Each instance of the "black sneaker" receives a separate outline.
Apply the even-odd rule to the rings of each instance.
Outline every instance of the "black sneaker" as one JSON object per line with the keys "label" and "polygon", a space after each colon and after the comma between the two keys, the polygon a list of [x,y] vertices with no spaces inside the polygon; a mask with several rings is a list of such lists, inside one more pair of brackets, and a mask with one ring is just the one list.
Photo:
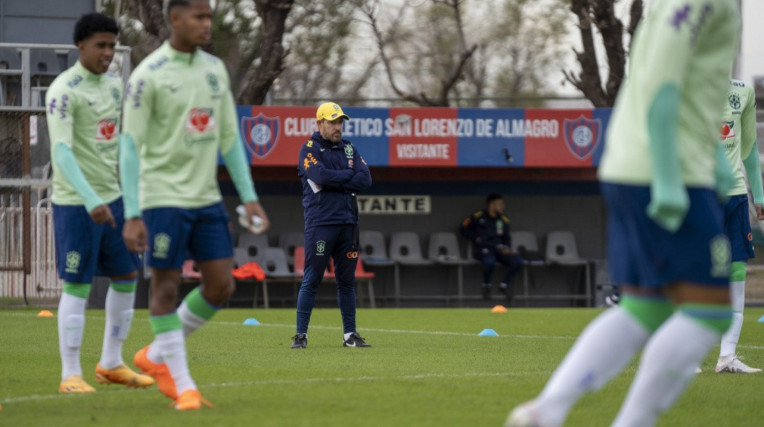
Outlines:
{"label": "black sneaker", "polygon": [[489,286],[482,286],[482,296],[484,300],[490,300],[491,298],[491,287]]}
{"label": "black sneaker", "polygon": [[307,334],[303,333],[297,333],[292,339],[293,341],[291,347],[293,349],[306,348],[307,346]]}
{"label": "black sneaker", "polygon": [[507,302],[511,302],[513,298],[513,291],[511,287],[506,285],[502,286],[500,285],[499,289],[506,297]]}
{"label": "black sneaker", "polygon": [[371,347],[371,345],[367,344],[361,336],[356,332],[352,332],[348,339],[343,341],[343,346],[348,347]]}

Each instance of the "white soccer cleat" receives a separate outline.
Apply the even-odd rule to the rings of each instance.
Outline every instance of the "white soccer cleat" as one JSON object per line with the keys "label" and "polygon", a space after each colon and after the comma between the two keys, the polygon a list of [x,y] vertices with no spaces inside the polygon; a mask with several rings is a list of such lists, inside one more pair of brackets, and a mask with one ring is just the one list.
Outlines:
{"label": "white soccer cleat", "polygon": [[529,401],[514,408],[507,419],[504,425],[506,427],[557,427],[557,424],[542,419],[542,413],[536,405],[535,401]]}
{"label": "white soccer cleat", "polygon": [[699,374],[702,373],[702,369],[700,367],[696,367],[695,370],[695,374]]}
{"label": "white soccer cleat", "polygon": [[762,369],[754,368],[750,367],[743,363],[737,355],[731,355],[727,356],[719,357],[715,370],[718,373],[744,373],[748,374],[753,373],[758,373],[762,372]]}

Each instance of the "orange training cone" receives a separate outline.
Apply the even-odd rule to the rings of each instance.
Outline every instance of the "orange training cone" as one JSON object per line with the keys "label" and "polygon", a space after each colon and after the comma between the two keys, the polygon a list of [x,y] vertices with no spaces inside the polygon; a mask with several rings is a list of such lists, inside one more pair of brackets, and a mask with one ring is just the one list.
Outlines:
{"label": "orange training cone", "polygon": [[495,305],[491,310],[492,313],[505,313],[507,312],[507,308],[502,305]]}
{"label": "orange training cone", "polygon": [[43,310],[38,313],[37,317],[48,317],[46,318],[54,317],[54,316],[51,311],[47,310]]}

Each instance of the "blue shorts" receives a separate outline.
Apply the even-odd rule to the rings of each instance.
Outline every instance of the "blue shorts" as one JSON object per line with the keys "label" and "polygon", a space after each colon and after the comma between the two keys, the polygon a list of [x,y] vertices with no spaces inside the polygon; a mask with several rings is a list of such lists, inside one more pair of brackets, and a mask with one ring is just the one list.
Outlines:
{"label": "blue shorts", "polygon": [[305,229],[305,268],[310,267],[312,271],[320,274],[310,275],[306,273],[303,282],[311,282],[310,286],[317,286],[321,281],[322,275],[329,262],[329,258],[333,258],[335,270],[335,277],[339,286],[354,286],[355,274],[358,255],[355,245],[355,225],[349,224],[313,226]]}
{"label": "blue shorts", "polygon": [[138,256],[128,250],[122,237],[124,219],[122,198],[119,198],[108,205],[117,225],[114,229],[110,224],[95,224],[84,206],[80,205],[53,205],[53,214],[57,268],[59,277],[69,283],[92,283],[93,276],[119,277],[136,271],[139,264]]}
{"label": "blue shorts", "polygon": [[148,266],[163,269],[180,269],[185,260],[191,258],[198,262],[229,258],[233,256],[231,229],[228,216],[222,202],[206,207],[190,209],[172,207],[147,209],[143,211],[143,218],[148,230]]}
{"label": "blue shorts", "polygon": [[630,285],[653,289],[659,289],[679,281],[716,286],[728,286],[730,271],[730,260],[729,243],[723,232],[722,207],[715,192],[710,189],[689,188],[690,207],[684,222],[674,234],[660,226],[647,216],[646,209],[650,199],[650,187],[602,183],[601,187],[608,211],[608,258],[611,277],[618,285]]}
{"label": "blue shorts", "polygon": [[755,256],[752,240],[752,236],[748,211],[748,199],[747,195],[738,195],[730,197],[724,208],[724,223],[725,233],[730,242],[731,258],[732,262],[745,262],[749,259]]}

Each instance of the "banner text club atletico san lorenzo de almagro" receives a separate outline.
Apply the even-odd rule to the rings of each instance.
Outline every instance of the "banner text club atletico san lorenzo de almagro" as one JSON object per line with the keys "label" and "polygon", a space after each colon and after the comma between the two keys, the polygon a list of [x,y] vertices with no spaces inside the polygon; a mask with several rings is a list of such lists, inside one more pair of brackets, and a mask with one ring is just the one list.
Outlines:
{"label": "banner text club atletico san lorenzo de almagro", "polygon": [[[605,134],[611,109],[492,109],[466,108],[376,108],[348,107],[342,109],[352,118],[344,123],[343,137],[348,139],[356,146],[370,166],[413,167],[589,167],[598,165],[605,142]],[[295,166],[300,148],[316,130],[315,107],[261,106],[238,106],[241,133],[251,164],[265,166]]]}

